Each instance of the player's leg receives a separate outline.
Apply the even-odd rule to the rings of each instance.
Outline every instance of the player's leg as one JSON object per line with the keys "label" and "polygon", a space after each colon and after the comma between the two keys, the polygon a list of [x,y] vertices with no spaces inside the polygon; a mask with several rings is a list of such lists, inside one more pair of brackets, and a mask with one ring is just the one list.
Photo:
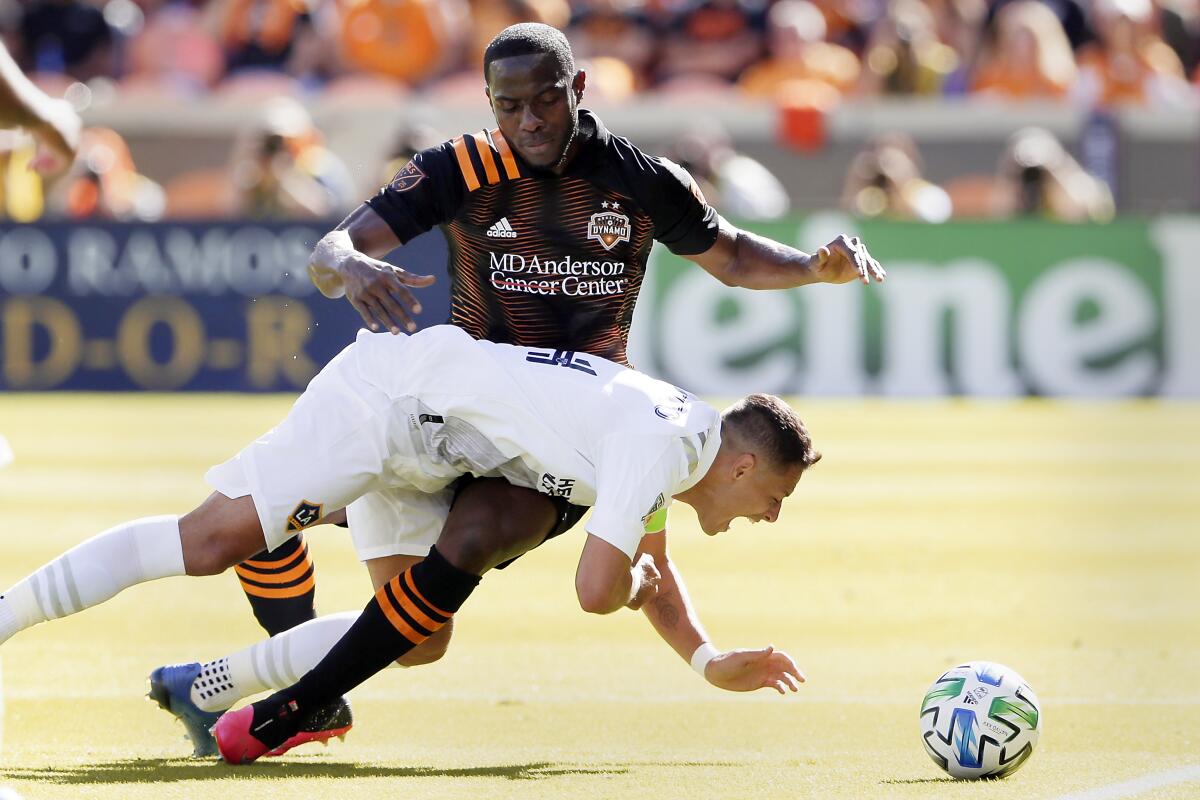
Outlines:
{"label": "player's leg", "polygon": [[[351,689],[421,644],[451,620],[487,570],[510,560],[542,542],[559,521],[556,506],[544,495],[491,480],[473,482],[458,496],[436,545],[425,558],[387,581],[328,655],[293,686],[249,707],[225,716],[214,730],[227,760],[238,762],[254,759],[276,748],[286,748],[311,709],[318,708]],[[463,569],[440,552],[443,541],[458,560],[472,569]]]}
{"label": "player's leg", "polygon": [[32,625],[73,614],[108,600],[125,589],[144,582],[177,575],[215,575],[262,548],[264,540],[258,517],[250,497],[234,499],[215,493],[185,517],[169,516],[145,518],[119,525],[89,539],[26,577],[0,596],[0,643]]}
{"label": "player's leg", "polygon": [[[192,677],[186,687],[188,703],[208,715],[224,712],[242,699],[264,691],[284,689],[296,682],[320,662],[357,620],[359,612],[344,612],[321,616],[229,655],[203,663],[194,662],[187,666]],[[377,590],[393,578],[421,561],[423,557],[396,555],[372,560],[366,564]],[[404,666],[431,663],[443,655],[449,639],[449,624],[402,658],[399,665]],[[176,686],[165,686],[165,692],[179,692]],[[180,698],[171,698],[174,705],[180,705]]]}
{"label": "player's leg", "polygon": [[280,633],[315,618],[315,570],[304,535],[300,533],[274,550],[263,550],[235,567],[243,591],[258,622],[269,635]]}

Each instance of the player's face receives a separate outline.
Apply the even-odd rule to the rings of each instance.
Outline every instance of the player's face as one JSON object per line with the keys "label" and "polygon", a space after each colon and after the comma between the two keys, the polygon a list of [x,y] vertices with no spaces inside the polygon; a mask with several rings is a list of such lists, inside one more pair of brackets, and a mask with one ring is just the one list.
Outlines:
{"label": "player's face", "polygon": [[582,72],[572,76],[564,75],[554,58],[544,53],[499,59],[490,64],[488,74],[488,93],[499,128],[507,141],[527,163],[536,167],[551,168],[559,164],[573,139],[577,126],[577,103],[582,90]]}
{"label": "player's face", "polygon": [[743,516],[753,522],[775,522],[779,516],[783,500],[792,494],[803,472],[801,464],[787,469],[771,468],[763,460],[756,460],[749,468],[742,470],[735,464],[727,477],[727,481],[709,508],[697,508],[697,515],[701,526],[705,533],[711,536],[726,531],[735,519]]}

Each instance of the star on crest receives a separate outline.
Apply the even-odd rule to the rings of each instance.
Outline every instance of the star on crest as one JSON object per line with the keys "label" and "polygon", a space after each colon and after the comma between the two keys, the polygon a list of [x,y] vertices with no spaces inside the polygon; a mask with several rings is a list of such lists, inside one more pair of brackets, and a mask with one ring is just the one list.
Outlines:
{"label": "star on crest", "polygon": [[608,201],[602,201],[602,208],[607,209],[609,208],[609,204]]}

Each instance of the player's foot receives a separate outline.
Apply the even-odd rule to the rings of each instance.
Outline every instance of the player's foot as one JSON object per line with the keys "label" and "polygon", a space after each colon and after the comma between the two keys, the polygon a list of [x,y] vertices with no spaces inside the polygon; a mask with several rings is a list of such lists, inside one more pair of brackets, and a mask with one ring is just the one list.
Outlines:
{"label": "player's foot", "polygon": [[353,715],[347,699],[343,697],[333,703],[318,710],[311,715],[298,733],[287,740],[284,744],[269,751],[265,755],[269,757],[279,756],[300,745],[315,742],[326,744],[333,738],[343,740],[353,725]]}
{"label": "player's foot", "polygon": [[282,753],[301,743],[302,729],[305,720],[296,703],[280,693],[266,699],[221,716],[212,729],[221,757],[230,764],[249,764],[270,752]]}
{"label": "player's foot", "polygon": [[191,699],[191,686],[201,670],[201,664],[195,663],[171,665],[158,667],[151,673],[148,697],[182,722],[194,748],[193,757],[208,757],[217,755],[217,744],[209,730],[221,716],[221,712],[210,712],[200,709]]}

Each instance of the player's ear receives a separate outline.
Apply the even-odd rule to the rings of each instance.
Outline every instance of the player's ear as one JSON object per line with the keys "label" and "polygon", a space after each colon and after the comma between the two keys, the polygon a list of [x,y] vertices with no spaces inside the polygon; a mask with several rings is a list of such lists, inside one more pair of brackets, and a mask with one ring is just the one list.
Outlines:
{"label": "player's ear", "polygon": [[747,452],[741,454],[735,459],[733,467],[733,476],[735,480],[745,477],[753,471],[757,461],[755,454]]}
{"label": "player's ear", "polygon": [[576,71],[576,73],[572,81],[572,89],[576,97],[577,102],[581,101],[584,93],[586,81],[586,73],[582,70]]}

